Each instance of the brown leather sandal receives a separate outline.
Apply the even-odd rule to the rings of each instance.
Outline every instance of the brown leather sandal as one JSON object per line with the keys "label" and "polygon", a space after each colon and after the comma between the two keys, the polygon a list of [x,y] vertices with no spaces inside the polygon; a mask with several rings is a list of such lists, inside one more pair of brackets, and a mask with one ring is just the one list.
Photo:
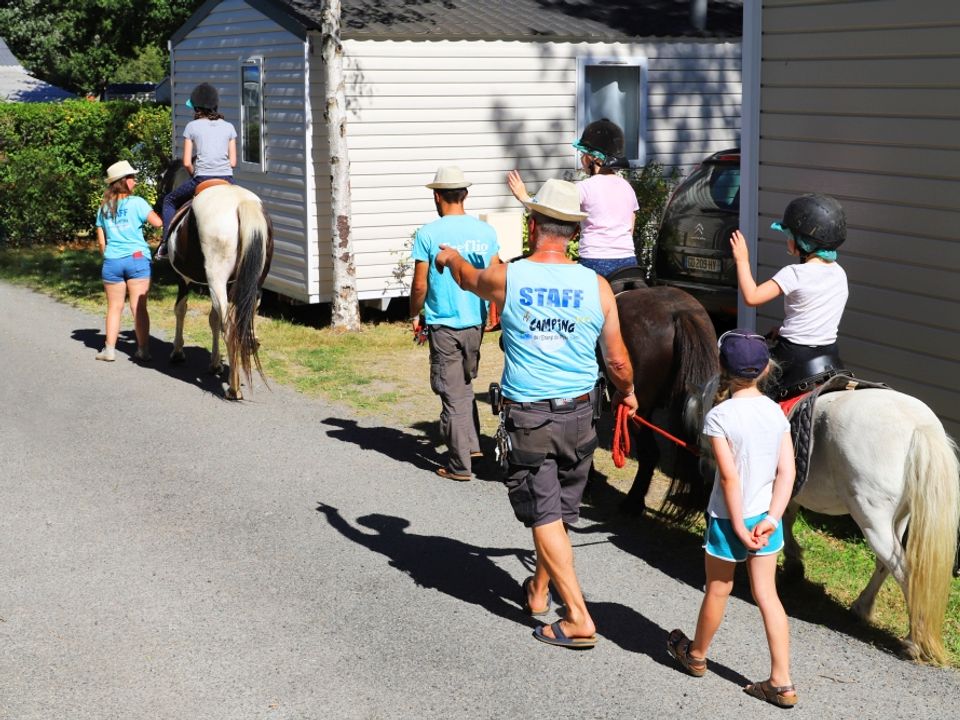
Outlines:
{"label": "brown leather sandal", "polygon": [[689,655],[689,649],[691,642],[680,629],[673,629],[668,637],[667,648],[669,653],[683,668],[686,672],[695,677],[701,677],[705,675],[707,668],[707,662],[706,658],[696,658]]}
{"label": "brown leather sandal", "polygon": [[[794,685],[774,686],[769,679],[758,683],[750,683],[742,689],[747,694],[775,705],[782,708],[790,708],[797,704],[798,698]],[[793,693],[791,696],[784,693]]]}

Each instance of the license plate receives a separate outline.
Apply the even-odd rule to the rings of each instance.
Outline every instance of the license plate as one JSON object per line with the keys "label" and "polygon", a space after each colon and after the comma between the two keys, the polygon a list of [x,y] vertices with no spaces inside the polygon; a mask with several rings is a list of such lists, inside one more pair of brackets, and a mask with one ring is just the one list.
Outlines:
{"label": "license plate", "polygon": [[719,259],[696,256],[687,256],[685,259],[686,269],[691,270],[702,271],[706,272],[719,273],[721,269],[721,262]]}

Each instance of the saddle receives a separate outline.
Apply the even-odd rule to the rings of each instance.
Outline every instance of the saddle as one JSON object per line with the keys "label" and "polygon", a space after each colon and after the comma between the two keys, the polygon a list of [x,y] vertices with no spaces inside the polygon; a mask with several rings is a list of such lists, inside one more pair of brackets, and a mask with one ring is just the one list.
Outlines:
{"label": "saddle", "polygon": [[810,391],[830,378],[839,374],[854,375],[849,371],[845,369],[838,353],[834,350],[799,362],[791,363],[779,379],[771,395],[773,399],[779,402]]}
{"label": "saddle", "polygon": [[203,191],[211,187],[219,185],[226,185],[231,184],[227,181],[222,179],[214,178],[202,182],[197,185],[194,190],[193,196],[186,201],[183,205],[178,208],[171,222],[170,227],[175,227],[183,218],[192,206],[192,200],[198,196]]}

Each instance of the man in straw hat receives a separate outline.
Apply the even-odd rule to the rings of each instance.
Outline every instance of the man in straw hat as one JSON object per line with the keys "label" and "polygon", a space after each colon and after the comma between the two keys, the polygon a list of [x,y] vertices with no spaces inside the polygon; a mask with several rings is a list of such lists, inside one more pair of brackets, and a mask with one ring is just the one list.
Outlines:
{"label": "man in straw hat", "polygon": [[565,526],[578,520],[580,503],[597,441],[595,422],[599,391],[596,351],[598,341],[616,392],[613,400],[625,403],[633,415],[638,405],[633,390],[633,371],[621,334],[614,295],[606,279],[568,259],[567,246],[583,218],[577,188],[570,182],[549,179],[535,197],[524,202],[529,211],[530,255],[524,259],[478,271],[452,248],[444,248],[435,261],[439,268],[446,268],[461,287],[495,303],[500,310],[505,360],[502,382],[504,427],[508,440],[506,486],[516,517],[532,530],[536,554],[536,572],[522,584],[521,606],[534,617],[548,614],[552,600],[549,585],[551,581],[566,609],[562,620],[535,628],[534,636],[542,642],[578,650],[596,645],[595,626],[585,604],[574,569],[572,548]]}
{"label": "man in straw hat", "polygon": [[439,218],[416,231],[412,253],[415,266],[410,298],[410,314],[415,334],[427,329],[430,352],[430,380],[432,391],[441,398],[440,429],[448,449],[447,464],[436,471],[443,477],[466,482],[472,478],[472,460],[482,456],[479,443],[479,419],[472,383],[477,374],[486,308],[479,298],[460,289],[448,274],[443,276],[433,263],[442,245],[454,248],[475,268],[484,268],[499,261],[497,235],[491,226],[465,213],[464,204],[469,184],[458,167],[451,166],[438,168],[433,182],[425,186],[431,190]]}

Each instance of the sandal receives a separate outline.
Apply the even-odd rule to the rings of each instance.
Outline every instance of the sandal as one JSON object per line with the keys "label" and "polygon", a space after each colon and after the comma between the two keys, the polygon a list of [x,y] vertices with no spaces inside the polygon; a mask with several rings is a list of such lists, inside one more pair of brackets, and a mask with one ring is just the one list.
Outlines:
{"label": "sandal", "polygon": [[[744,692],[751,696],[765,701],[782,708],[790,708],[797,704],[798,697],[796,693],[794,685],[778,686],[773,686],[769,679],[758,683],[753,683],[749,684],[743,688]],[[793,693],[791,696],[784,693]]]}
{"label": "sandal", "polygon": [[669,653],[683,668],[686,672],[695,677],[701,677],[705,675],[707,668],[707,662],[706,658],[696,658],[688,654],[691,641],[680,629],[673,629],[669,635],[667,642],[667,648]]}

